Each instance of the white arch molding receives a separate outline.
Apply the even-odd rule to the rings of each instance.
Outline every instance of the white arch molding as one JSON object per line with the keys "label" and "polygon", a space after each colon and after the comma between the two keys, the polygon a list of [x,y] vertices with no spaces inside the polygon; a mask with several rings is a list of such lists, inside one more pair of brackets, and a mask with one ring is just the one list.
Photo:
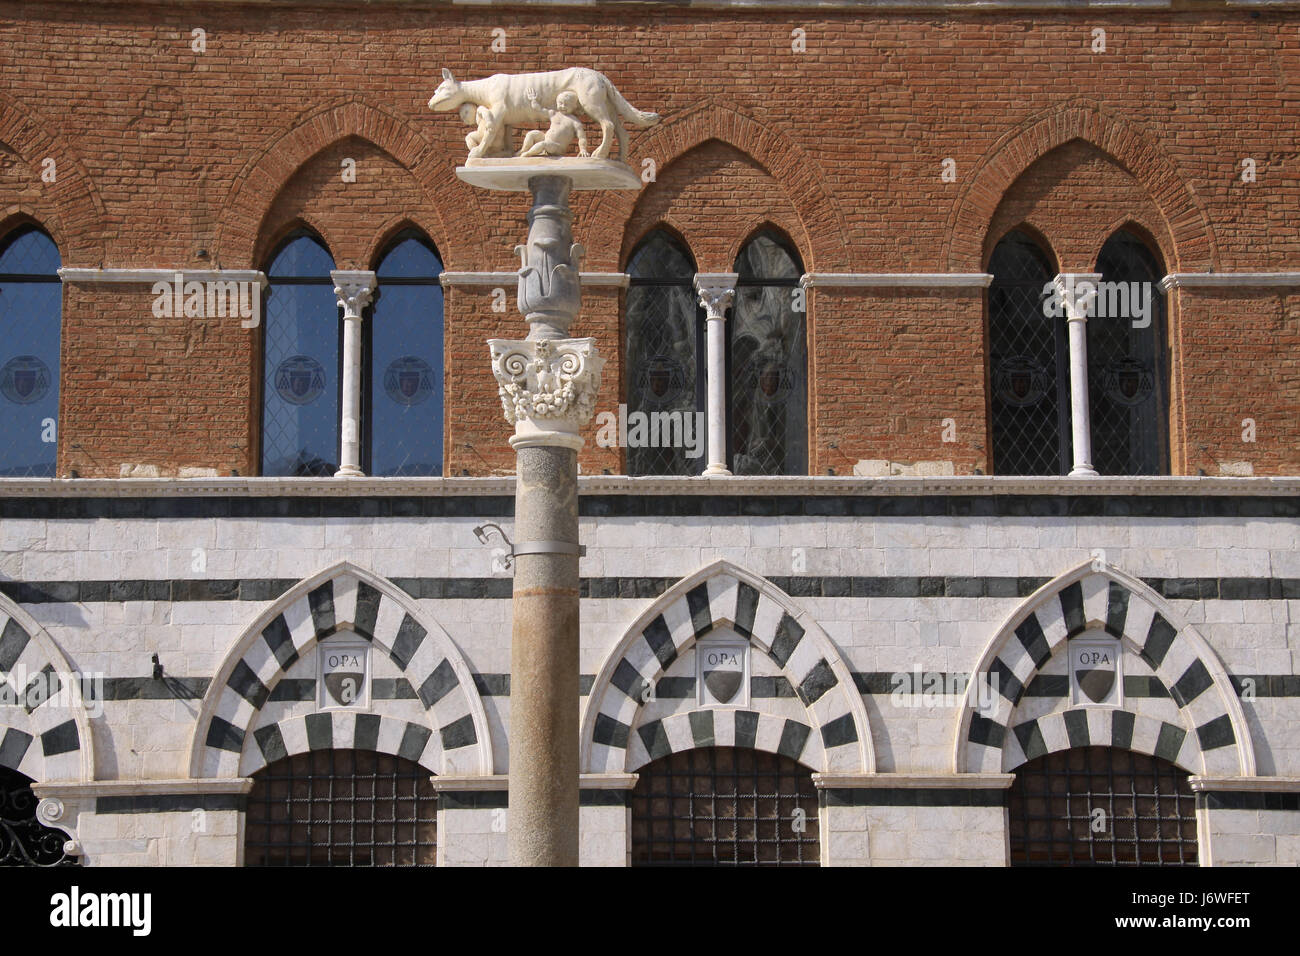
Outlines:
{"label": "white arch molding", "polygon": [[[205,695],[191,743],[190,772],[191,777],[243,777],[282,757],[348,744],[414,760],[437,774],[492,774],[491,738],[485,713],[465,659],[446,632],[419,609],[414,599],[385,579],[344,560],[294,585],[245,629],[233,645]],[[423,705],[425,720],[419,723],[394,718],[375,711],[332,711],[288,718],[276,723],[258,727],[258,715],[278,682],[299,659],[312,652],[319,640],[344,630],[370,641],[401,669]]]}
{"label": "white arch molding", "polygon": [[[985,648],[974,670],[954,733],[953,772],[1006,772],[1033,758],[1072,747],[1095,745],[1113,746],[1161,757],[1196,775],[1255,776],[1255,756],[1245,716],[1226,669],[1208,643],[1168,602],[1137,578],[1097,560],[1083,564],[1045,584],[1008,616]],[[1144,663],[1165,688],[1178,711],[1178,723],[1155,718],[1128,707],[1068,707],[1031,720],[1017,720],[1017,709],[1029,681],[1078,634],[1104,629]],[[986,714],[978,712],[978,687],[994,683],[993,705]]]}
{"label": "white arch molding", "polygon": [[[790,597],[762,577],[724,561],[716,561],[676,583],[639,615],[608,655],[587,698],[582,721],[580,765],[586,773],[628,773],[663,755],[704,746],[743,746],[789,756],[813,770],[852,773],[874,773],[875,759],[865,706],[849,670],[831,639]],[[680,709],[659,719],[645,720],[645,687],[654,687],[680,657],[719,626],[730,628],[775,662],[801,704],[802,720],[755,701],[751,708],[713,707]]]}

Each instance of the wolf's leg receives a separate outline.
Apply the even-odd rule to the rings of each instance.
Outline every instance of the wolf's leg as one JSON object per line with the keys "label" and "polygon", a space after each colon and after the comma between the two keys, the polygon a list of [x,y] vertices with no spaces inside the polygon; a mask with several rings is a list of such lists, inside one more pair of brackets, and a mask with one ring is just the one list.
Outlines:
{"label": "wolf's leg", "polygon": [[602,117],[599,121],[602,132],[602,139],[600,144],[593,154],[593,158],[600,159],[608,159],[613,144],[612,140],[619,125],[613,121]]}
{"label": "wolf's leg", "polygon": [[617,137],[619,153],[618,159],[622,162],[626,164],[628,160],[628,139],[626,131],[621,121],[616,117],[614,121],[614,126]]}

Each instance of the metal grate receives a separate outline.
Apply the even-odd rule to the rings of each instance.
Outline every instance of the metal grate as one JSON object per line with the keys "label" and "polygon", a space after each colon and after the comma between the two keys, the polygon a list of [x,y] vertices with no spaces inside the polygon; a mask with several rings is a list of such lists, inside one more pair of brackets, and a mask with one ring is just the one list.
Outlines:
{"label": "metal grate", "polygon": [[1043,288],[1054,276],[1043,251],[1025,234],[1015,230],[998,242],[988,265],[994,278],[988,289],[990,370],[990,400],[992,435],[992,466],[996,475],[1057,475],[1069,472],[1071,456],[1069,417],[1068,347],[1064,319],[1045,316]]}
{"label": "metal grate", "polygon": [[[659,426],[634,444],[634,428],[630,427],[626,455],[628,475],[698,475],[705,466],[703,423],[705,369],[704,320],[693,286],[694,264],[685,248],[661,228],[650,233],[632,254],[628,267],[630,282],[626,297],[627,403],[630,424],[634,413],[643,413],[651,423],[673,422],[668,416],[676,416],[681,424],[666,428]],[[685,447],[686,415],[690,418],[692,448]]]}
{"label": "metal grate", "polygon": [[62,285],[58,272],[61,260],[52,238],[35,227],[25,226],[10,234],[0,246],[0,477],[53,477],[55,473],[59,392]]}
{"label": "metal grate", "polygon": [[431,784],[431,774],[410,760],[370,751],[332,749],[308,752],[279,760],[253,775],[246,820],[245,863],[250,866],[431,866],[436,864],[436,793]]}
{"label": "metal grate", "polygon": [[810,772],[788,757],[748,749],[713,747],[683,751],[660,759],[641,769],[638,783],[632,794],[632,865],[819,865],[818,803]]}
{"label": "metal grate", "polygon": [[81,862],[79,858],[66,855],[63,848],[70,836],[65,832],[43,826],[36,818],[37,799],[32,791],[30,778],[8,768],[0,767],[0,867],[55,867],[78,866]]}
{"label": "metal grate", "polygon": [[1197,865],[1195,803],[1186,772],[1159,758],[1106,746],[1069,749],[1040,757],[1018,768],[1010,794],[1009,828],[1012,865]]}
{"label": "metal grate", "polygon": [[[1166,422],[1167,390],[1165,351],[1165,300],[1157,285],[1164,273],[1145,245],[1135,236],[1122,230],[1110,238],[1101,251],[1097,265],[1108,298],[1103,310],[1097,308],[1087,323],[1090,415],[1094,466],[1102,475],[1151,475],[1168,473]],[[1137,292],[1149,306],[1148,315],[1140,316],[1131,295]]]}
{"label": "metal grate", "polygon": [[798,282],[804,271],[787,239],[765,231],[754,237],[741,251],[733,267],[739,278],[727,331],[729,337],[728,376],[730,385],[728,442],[732,473],[739,475],[796,475],[808,473],[807,428],[805,310],[795,308]]}

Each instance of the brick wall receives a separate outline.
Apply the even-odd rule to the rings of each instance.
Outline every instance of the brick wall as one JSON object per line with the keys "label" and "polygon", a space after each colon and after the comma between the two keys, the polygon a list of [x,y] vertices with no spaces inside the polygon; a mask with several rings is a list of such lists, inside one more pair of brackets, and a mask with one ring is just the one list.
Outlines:
{"label": "brick wall", "polygon": [[[50,230],[68,267],[263,268],[271,246],[294,223],[309,223],[326,238],[339,268],[370,268],[384,240],[408,220],[429,232],[449,270],[513,270],[527,198],[476,191],[454,179],[466,129],[452,114],[430,114],[425,105],[444,65],[461,78],[583,64],[605,71],[633,104],[666,117],[656,129],[631,134],[634,165],[653,158],[658,180],[639,193],[576,196],[577,238],[590,250],[585,269],[617,272],[645,230],[664,220],[688,238],[701,270],[729,270],[739,245],[759,225],[772,222],[789,234],[809,272],[979,272],[1004,230],[1026,222],[1046,238],[1063,268],[1089,270],[1107,233],[1130,220],[1153,236],[1168,271],[1270,271],[1300,269],[1296,117],[1300,71],[1300,11],[1232,11],[934,14],[875,11],[481,8],[404,4],[73,4],[0,3],[6,86],[0,97],[0,229],[26,215]],[[65,297],[59,474],[117,475],[123,462],[255,473],[259,334],[222,319],[153,319],[145,287],[70,284]],[[849,468],[842,459],[950,460],[958,474],[988,467],[980,305],[973,296],[898,292],[868,296],[818,292],[810,309],[810,471]],[[1171,314],[1174,373],[1172,462],[1177,473],[1218,472],[1222,461],[1249,461],[1256,475],[1300,469],[1294,294],[1179,290]],[[523,331],[512,308],[496,314],[481,289],[448,294],[446,474],[492,474],[512,466],[482,340]],[[609,361],[599,407],[614,408],[622,387],[617,293],[591,289],[574,334],[596,334]],[[588,447],[581,462],[587,473],[623,467],[615,451]],[[956,421],[958,442],[935,444],[941,419]],[[1244,417],[1259,423],[1256,444],[1239,441]],[[342,158],[357,159],[357,182],[341,181]],[[1257,182],[1241,182],[1241,159],[1256,160]],[[1096,27],[1106,30],[1106,53],[1090,52]],[[56,182],[40,182],[44,159],[55,160]],[[192,29],[206,30],[206,52],[192,50]],[[794,28],[805,30],[806,52],[791,51]],[[506,30],[506,51],[490,50],[496,27]],[[945,158],[955,161],[956,182],[940,178]]]}

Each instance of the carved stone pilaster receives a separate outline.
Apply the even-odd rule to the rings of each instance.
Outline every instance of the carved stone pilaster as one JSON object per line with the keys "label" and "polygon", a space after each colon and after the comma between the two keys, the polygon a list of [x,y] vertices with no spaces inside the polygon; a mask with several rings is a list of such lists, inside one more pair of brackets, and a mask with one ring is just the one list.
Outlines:
{"label": "carved stone pilaster", "polygon": [[727,311],[732,304],[739,275],[734,273],[700,273],[695,276],[695,286],[701,306],[706,310],[706,338],[707,360],[706,394],[707,398],[707,440],[708,460],[703,475],[709,477],[731,475],[725,461],[727,416],[725,382],[726,352],[725,324]]}
{"label": "carved stone pilaster", "polygon": [[538,445],[554,445],[578,450],[584,444],[579,432],[593,414],[605,359],[597,354],[594,338],[577,339],[489,340],[493,366],[506,419],[516,427],[516,435],[509,440],[514,448]]}
{"label": "carved stone pilaster", "polygon": [[1070,475],[1077,477],[1094,477],[1097,473],[1091,462],[1091,446],[1086,323],[1099,290],[1100,274],[1086,274],[1062,273],[1053,278],[1053,287],[1062,304],[1067,320],[1070,364],[1071,416],[1073,456],[1073,465]]}
{"label": "carved stone pilaster", "polygon": [[376,284],[376,274],[371,271],[331,271],[335,292],[344,314],[342,401],[341,418],[340,467],[335,477],[356,477],[364,475],[359,466],[360,440],[361,321],[364,309],[371,301]]}

